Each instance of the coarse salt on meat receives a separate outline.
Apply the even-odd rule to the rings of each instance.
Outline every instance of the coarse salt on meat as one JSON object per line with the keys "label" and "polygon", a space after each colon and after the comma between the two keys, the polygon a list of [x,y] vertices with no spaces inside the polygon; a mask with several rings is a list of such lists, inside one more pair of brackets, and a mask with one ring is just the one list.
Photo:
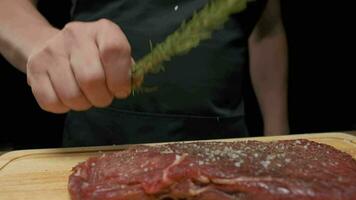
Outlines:
{"label": "coarse salt on meat", "polygon": [[286,141],[270,142],[247,141],[239,142],[208,142],[178,143],[155,146],[135,146],[127,150],[113,153],[109,153],[89,159],[73,168],[73,172],[69,179],[68,187],[72,200],[167,200],[171,199],[188,200],[209,200],[213,199],[226,200],[275,200],[279,199],[292,200],[356,200],[356,161],[349,155],[327,145],[305,140],[284,140]]}

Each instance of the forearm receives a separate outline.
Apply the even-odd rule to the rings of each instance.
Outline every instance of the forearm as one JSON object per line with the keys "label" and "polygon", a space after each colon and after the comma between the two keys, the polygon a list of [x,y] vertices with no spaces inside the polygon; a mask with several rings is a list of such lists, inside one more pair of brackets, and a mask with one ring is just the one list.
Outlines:
{"label": "forearm", "polygon": [[37,0],[0,0],[0,53],[13,65],[21,71],[26,72],[26,63],[28,58],[33,50],[51,37],[57,32],[37,10],[35,5]]}
{"label": "forearm", "polygon": [[250,61],[251,59],[250,71],[252,83],[260,106],[264,123],[264,131],[265,135],[285,134],[289,132],[288,117],[287,93],[288,87],[288,61],[286,36],[282,24],[275,32],[263,38],[253,35],[252,36],[249,41],[250,47]]}

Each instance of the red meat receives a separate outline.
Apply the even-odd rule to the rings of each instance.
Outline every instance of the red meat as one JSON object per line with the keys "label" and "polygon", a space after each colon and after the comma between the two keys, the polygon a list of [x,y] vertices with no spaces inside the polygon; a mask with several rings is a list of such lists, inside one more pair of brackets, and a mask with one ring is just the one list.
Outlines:
{"label": "red meat", "polygon": [[72,200],[164,200],[172,199],[177,200],[275,200],[356,200],[356,161],[349,155],[330,146],[306,140],[287,140],[275,142],[260,142],[256,141],[240,142],[212,142],[178,143],[151,147],[147,146],[137,146],[121,152],[104,154],[99,157],[91,158],[75,167],[69,179],[69,190]]}

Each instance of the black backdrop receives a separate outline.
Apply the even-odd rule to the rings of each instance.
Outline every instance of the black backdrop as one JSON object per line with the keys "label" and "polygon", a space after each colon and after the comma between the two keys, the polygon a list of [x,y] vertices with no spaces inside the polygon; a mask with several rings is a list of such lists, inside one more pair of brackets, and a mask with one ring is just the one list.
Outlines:
{"label": "black backdrop", "polygon": [[[345,1],[334,3],[326,1],[310,1],[306,4],[302,1],[282,1],[283,17],[288,38],[290,61],[289,96],[291,133],[334,131],[338,131],[355,129],[356,117],[355,95],[355,74],[351,72],[356,65],[352,54],[354,50],[352,34],[352,5],[345,5]],[[30,89],[27,85],[25,76],[9,65],[5,60],[0,58],[0,95],[1,117],[0,124],[0,149],[12,148],[16,149],[54,147],[60,146],[64,115],[55,115],[41,111],[32,97]],[[70,0],[58,0],[56,1],[40,1],[39,8],[52,24],[61,28],[69,19]],[[259,111],[256,107],[256,100],[249,84],[249,80],[246,80],[247,118],[250,130],[253,135],[261,135],[261,119]]]}

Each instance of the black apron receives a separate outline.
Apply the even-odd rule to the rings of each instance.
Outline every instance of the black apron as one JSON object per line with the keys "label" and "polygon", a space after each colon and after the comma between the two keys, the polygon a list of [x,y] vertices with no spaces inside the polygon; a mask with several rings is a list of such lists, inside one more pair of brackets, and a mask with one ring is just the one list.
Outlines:
{"label": "black apron", "polygon": [[[105,109],[94,108],[84,112],[70,112],[67,117],[64,134],[64,146],[80,146],[103,145],[175,141],[244,137],[249,135],[244,120],[244,110],[242,94],[242,84],[243,72],[248,66],[248,37],[261,14],[266,2],[257,0],[249,3],[247,10],[233,17],[222,29],[215,32],[210,40],[205,41],[186,55],[174,57],[170,62],[164,63],[166,70],[158,74],[145,76],[145,86],[157,86],[158,90],[151,92],[132,96],[124,100],[115,100],[112,105]],[[150,51],[150,41],[154,44],[161,42],[185,20],[189,20],[193,13],[204,6],[209,0],[78,0],[73,2],[72,18],[76,21],[92,21],[104,18],[109,19],[118,24],[125,33],[131,45],[134,59],[138,60]]]}

